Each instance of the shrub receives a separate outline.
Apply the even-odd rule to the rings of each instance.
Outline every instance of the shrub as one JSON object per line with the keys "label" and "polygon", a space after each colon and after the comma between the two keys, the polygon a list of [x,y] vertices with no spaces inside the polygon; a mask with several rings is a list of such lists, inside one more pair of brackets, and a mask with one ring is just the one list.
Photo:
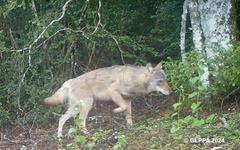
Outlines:
{"label": "shrub", "polygon": [[[196,107],[196,103],[200,101],[200,102],[204,99],[206,99],[206,95],[211,96],[211,101],[220,99],[217,97],[228,97],[231,95],[236,95],[239,90],[240,80],[240,48],[239,44],[227,51],[220,51],[218,56],[213,59],[206,60],[202,55],[195,51],[191,51],[186,54],[186,61],[174,60],[170,59],[164,63],[165,69],[168,76],[168,79],[172,87],[175,92],[179,97],[179,102],[173,106],[176,108],[184,108],[181,106],[190,106],[194,109],[193,102]],[[201,77],[204,72],[204,67],[208,66],[210,86],[208,87],[203,85]]]}

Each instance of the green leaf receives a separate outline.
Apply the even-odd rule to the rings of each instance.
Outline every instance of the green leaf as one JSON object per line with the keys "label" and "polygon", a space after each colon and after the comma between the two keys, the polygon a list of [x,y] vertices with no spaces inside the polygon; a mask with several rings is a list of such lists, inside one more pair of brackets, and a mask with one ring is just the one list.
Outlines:
{"label": "green leaf", "polygon": [[74,143],[70,143],[66,145],[67,150],[70,149],[71,149],[71,148],[73,144]]}
{"label": "green leaf", "polygon": [[212,123],[216,120],[217,116],[216,114],[211,114],[211,115],[207,117],[206,122],[211,123]]}
{"label": "green leaf", "polygon": [[90,150],[94,148],[96,145],[94,142],[90,142],[92,143],[88,143],[88,145],[87,145]]}
{"label": "green leaf", "polygon": [[198,102],[196,103],[192,103],[191,107],[192,111],[192,113],[194,113],[198,111],[200,107],[201,103],[202,102]]}
{"label": "green leaf", "polygon": [[87,141],[85,137],[81,135],[79,135],[74,138],[74,143],[82,145],[86,143]]}
{"label": "green leaf", "polygon": [[198,90],[202,92],[205,91],[207,91],[207,87],[205,86],[198,86]]}
{"label": "green leaf", "polygon": [[75,128],[70,128],[68,131],[68,133],[69,135],[73,133],[76,133],[77,131],[77,129]]}
{"label": "green leaf", "polygon": [[127,144],[126,137],[126,136],[122,134],[123,135],[119,135],[118,138],[118,140],[116,144],[113,146],[113,150],[117,150],[121,149]]}
{"label": "green leaf", "polygon": [[177,110],[182,104],[183,103],[179,102],[174,104],[173,105],[174,110]]}
{"label": "green leaf", "polygon": [[195,118],[192,123],[192,126],[195,127],[201,127],[204,123],[205,125],[205,121],[202,119],[198,120],[200,119]]}
{"label": "green leaf", "polygon": [[195,77],[190,79],[191,84],[195,84],[198,80],[199,81],[200,78],[199,77]]}
{"label": "green leaf", "polygon": [[183,135],[175,135],[172,137],[176,140],[181,140],[183,137]]}
{"label": "green leaf", "polygon": [[190,94],[188,96],[189,100],[190,99],[198,95],[198,92],[194,92]]}
{"label": "green leaf", "polygon": [[178,132],[176,131],[180,130],[180,126],[173,126],[170,130],[170,131],[172,134]]}
{"label": "green leaf", "polygon": [[186,116],[188,117],[185,117],[183,121],[185,121],[183,122],[188,124],[192,122],[192,121],[196,118],[190,115]]}
{"label": "green leaf", "polygon": [[178,112],[176,112],[172,114],[171,117],[176,117],[174,116],[178,115]]}

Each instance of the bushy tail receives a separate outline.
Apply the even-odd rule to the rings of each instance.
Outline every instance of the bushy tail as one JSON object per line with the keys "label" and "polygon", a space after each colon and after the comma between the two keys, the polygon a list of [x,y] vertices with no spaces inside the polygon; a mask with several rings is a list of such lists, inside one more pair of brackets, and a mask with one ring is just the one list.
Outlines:
{"label": "bushy tail", "polygon": [[44,102],[46,105],[52,106],[64,103],[64,102],[67,98],[68,90],[68,88],[63,86],[61,88],[56,91],[58,92],[56,92],[51,96],[45,99]]}

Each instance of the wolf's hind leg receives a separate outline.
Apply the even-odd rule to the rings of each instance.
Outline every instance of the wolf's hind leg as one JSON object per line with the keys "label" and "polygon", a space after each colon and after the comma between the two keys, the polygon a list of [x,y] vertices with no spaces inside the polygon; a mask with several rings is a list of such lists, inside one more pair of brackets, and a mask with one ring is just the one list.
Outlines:
{"label": "wolf's hind leg", "polygon": [[66,111],[64,115],[61,116],[59,120],[58,133],[58,137],[62,137],[62,129],[66,121],[74,115],[75,106],[70,106],[72,107],[69,107],[67,111]]}
{"label": "wolf's hind leg", "polygon": [[89,112],[92,108],[93,102],[93,98],[86,98],[88,99],[80,100],[81,104],[79,116],[79,118],[81,122],[81,130],[85,135],[89,135],[90,134],[87,129],[86,126],[86,120]]}

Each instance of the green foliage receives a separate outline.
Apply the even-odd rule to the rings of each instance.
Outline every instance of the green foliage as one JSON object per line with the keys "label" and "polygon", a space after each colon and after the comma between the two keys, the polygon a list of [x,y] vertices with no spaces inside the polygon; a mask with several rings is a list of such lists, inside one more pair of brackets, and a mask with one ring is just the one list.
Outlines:
{"label": "green foliage", "polygon": [[114,150],[118,150],[125,149],[127,143],[126,138],[126,136],[124,134],[120,133],[117,135],[117,142],[114,144],[113,149]]}
{"label": "green foliage", "polygon": [[169,81],[174,91],[179,95],[178,97],[178,101],[177,103],[173,105],[174,109],[179,111],[180,110],[184,108],[188,108],[190,107],[193,113],[197,112],[200,109],[201,101],[205,95],[206,95],[208,90],[206,86],[202,84],[201,77],[203,75],[204,71],[204,67],[206,67],[206,65],[202,56],[193,50],[192,52],[187,53],[185,61],[174,60],[170,60],[166,62],[164,66],[165,66]]}
{"label": "green foliage", "polygon": [[[75,116],[77,116],[77,114],[75,114],[74,121],[74,126],[72,127],[68,130],[68,136],[70,137],[74,137],[71,140],[70,139],[66,145],[66,149],[79,149],[79,148],[87,143],[87,139],[83,134],[79,134],[79,129],[81,128],[80,125],[80,120],[76,118],[79,118]],[[59,149],[65,149],[61,141],[58,145]]]}
{"label": "green foliage", "polygon": [[[208,116],[200,117],[196,117],[191,115],[178,119],[179,120],[174,119],[168,114],[162,117],[153,119],[154,118],[145,119],[136,123],[132,126],[127,129],[123,129],[117,128],[117,130],[107,130],[107,129],[95,131],[89,138],[84,138],[81,133],[80,133],[74,129],[69,129],[72,133],[67,141],[66,148],[63,145],[58,148],[63,149],[118,149],[116,150],[123,149],[167,149],[165,148],[172,149],[180,148],[191,149],[196,149],[196,144],[198,148],[206,149],[206,145],[210,144],[209,141],[201,142],[197,140],[199,138],[213,140],[213,138],[217,139],[220,144],[224,144],[224,148],[228,148],[235,147],[240,143],[239,138],[240,134],[239,130],[239,122],[237,114],[221,114],[219,115],[214,113]],[[216,140],[214,144],[219,144]]]}
{"label": "green foliage", "polygon": [[[236,137],[233,133],[236,129],[236,133],[239,134],[237,128],[230,127],[229,128],[230,124],[236,126],[239,118],[231,119],[226,119],[225,117],[221,117],[215,114],[211,114],[205,118],[200,117],[199,114],[200,110],[202,110],[204,105],[209,104],[209,100],[214,101],[218,100],[220,95],[224,98],[220,98],[221,101],[226,99],[230,97],[239,97],[239,69],[239,59],[240,61],[239,54],[240,50],[238,44],[234,48],[228,51],[222,52],[215,58],[206,60],[206,59],[196,52],[188,52],[186,56],[186,60],[182,62],[183,61],[170,60],[165,63],[165,67],[167,71],[168,78],[171,84],[171,86],[177,94],[179,100],[172,106],[176,112],[170,116],[174,119],[177,115],[177,120],[172,123],[170,130],[170,132],[175,140],[183,140],[183,134],[184,127],[199,128],[211,128],[205,131],[210,133],[212,129],[217,120],[222,122],[221,126],[224,130],[224,135],[220,132],[217,136],[222,139],[226,138],[225,134],[229,133],[228,139],[232,136],[231,140],[234,141]],[[207,65],[210,75],[210,86],[208,87],[203,84],[201,77],[204,73],[204,69]],[[191,113],[184,117],[180,117],[181,111],[186,109],[191,110]],[[212,99],[207,99],[210,95]],[[236,111],[233,115],[237,115]]]}
{"label": "green foliage", "polygon": [[[101,25],[93,35],[98,19],[97,10],[98,4],[98,0],[90,1],[86,11],[84,12],[85,0],[73,1],[68,5],[65,15],[61,21],[55,23],[50,26],[39,40],[32,47],[30,55],[27,50],[20,52],[13,51],[27,47],[32,43],[52,20],[59,17],[65,1],[38,1],[34,0],[37,12],[37,17],[35,16],[32,6],[32,1],[7,1],[5,0],[0,2],[0,64],[1,70],[0,75],[0,112],[2,115],[0,119],[0,124],[7,124],[10,122],[23,125],[33,120],[41,122],[50,116],[50,111],[42,105],[43,99],[51,94],[66,80],[81,74],[92,69],[118,64],[122,64],[124,59],[125,63],[136,64],[146,64],[146,62],[156,63],[170,55],[173,57],[178,57],[178,36],[180,20],[178,16],[182,8],[182,1],[174,0],[171,4],[167,1],[144,0],[140,1],[104,1],[100,10],[102,27]],[[56,107],[54,110],[59,112],[62,110]],[[29,54],[31,67],[29,69]],[[173,20],[177,24],[172,24]],[[68,28],[70,30],[61,30]],[[80,18],[82,19],[79,23]]]}
{"label": "green foliage", "polygon": [[[207,96],[213,96],[212,99],[216,98],[217,100],[220,95],[224,97],[229,95],[230,92],[232,96],[236,96],[240,83],[240,79],[239,77],[240,73],[240,69],[239,65],[240,61],[240,48],[237,44],[233,49],[219,53],[220,54],[213,59],[206,60],[203,56],[194,51],[186,53],[186,61],[173,60],[171,59],[165,63],[166,70],[171,86],[178,96],[178,102],[172,106],[176,110],[186,108],[190,108],[193,114],[197,112],[201,107],[203,103]],[[201,79],[202,76],[206,67],[207,67],[210,74],[209,82],[210,80],[210,86],[208,87],[204,85]]]}
{"label": "green foliage", "polygon": [[240,45],[238,44],[237,44],[230,50],[226,51],[222,51],[216,59],[212,61],[211,65],[210,66],[210,72],[212,75],[212,82],[211,93],[214,95],[225,94],[229,93],[238,87],[239,87],[240,83],[240,76],[239,78],[240,72],[240,65],[239,67],[240,59]]}
{"label": "green foliage", "polygon": [[[236,45],[231,51],[223,52],[213,60],[208,60],[194,51],[187,53],[185,62],[175,59],[180,57],[179,46],[179,34],[183,0],[174,0],[170,1],[164,0],[148,0],[102,1],[101,14],[101,26],[93,33],[99,20],[97,10],[98,0],[91,0],[85,13],[83,11],[85,0],[72,1],[67,8],[66,13],[62,20],[49,27],[39,41],[33,45],[30,54],[28,50],[17,52],[15,50],[27,47],[33,42],[51,21],[59,17],[65,1],[59,0],[35,1],[38,18],[33,14],[31,1],[13,0],[9,1],[3,0],[0,4],[0,90],[0,126],[12,124],[22,126],[30,122],[35,124],[49,120],[52,111],[61,112],[60,108],[49,109],[42,105],[43,99],[53,93],[66,80],[77,76],[87,71],[100,67],[123,63],[123,59],[127,63],[143,65],[148,62],[157,63],[161,60],[165,60],[165,71],[178,100],[173,106],[175,112],[167,117],[160,120],[145,120],[129,130],[117,132],[116,139],[111,138],[111,146],[107,140],[116,131],[110,130],[101,130],[96,132],[88,139],[78,132],[80,120],[74,119],[75,124],[68,132],[72,139],[67,142],[67,146],[63,146],[64,142],[60,141],[59,149],[77,149],[81,147],[92,149],[100,147],[117,149],[132,148],[140,143],[139,149],[147,148],[152,149],[164,149],[169,147],[164,147],[173,140],[179,142],[179,148],[188,149],[181,144],[185,136],[193,136],[186,127],[196,130],[204,136],[212,131],[237,143],[239,135],[237,119],[231,119],[232,115],[219,116],[214,114],[201,118],[199,114],[205,104],[205,95],[220,97],[232,99],[237,97],[239,92],[240,56],[240,46]],[[202,84],[201,77],[207,64],[211,76],[209,89]],[[213,127],[217,121],[223,122],[222,132]],[[182,117],[180,112],[186,108],[192,113]],[[167,135],[163,139],[158,135]],[[192,46],[187,44],[187,48]],[[231,133],[236,130],[236,134]],[[79,21],[82,16],[82,22]],[[170,59],[166,59],[169,55]]]}
{"label": "green foliage", "polygon": [[201,102],[196,102],[198,103],[192,103],[190,107],[192,111],[193,114],[197,112],[201,107],[200,108]]}

